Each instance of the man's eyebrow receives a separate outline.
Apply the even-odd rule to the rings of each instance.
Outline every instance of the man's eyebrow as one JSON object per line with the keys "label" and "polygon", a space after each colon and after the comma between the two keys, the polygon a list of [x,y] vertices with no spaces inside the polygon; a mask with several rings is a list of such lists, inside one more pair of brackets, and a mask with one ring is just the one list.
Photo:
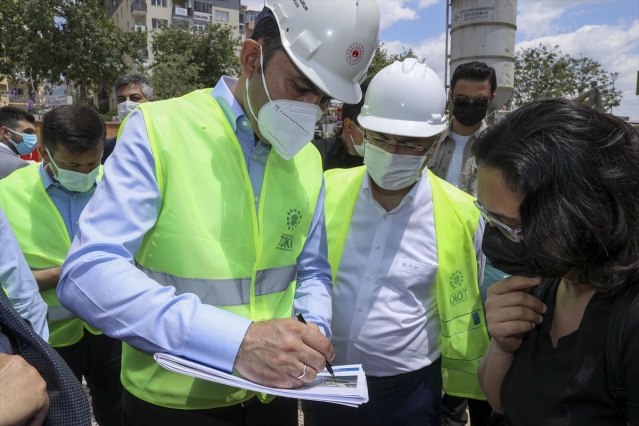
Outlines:
{"label": "man's eyebrow", "polygon": [[315,94],[321,97],[328,97],[330,96],[323,91],[306,76],[301,72],[298,74],[293,76],[293,78],[297,83],[302,85],[306,87],[310,90]]}

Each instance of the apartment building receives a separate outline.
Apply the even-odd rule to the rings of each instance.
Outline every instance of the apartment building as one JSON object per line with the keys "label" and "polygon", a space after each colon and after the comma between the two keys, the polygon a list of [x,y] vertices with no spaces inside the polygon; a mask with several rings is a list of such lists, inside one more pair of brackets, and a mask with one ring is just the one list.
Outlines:
{"label": "apartment building", "polygon": [[159,31],[161,24],[176,25],[197,31],[205,28],[206,24],[222,23],[235,27],[234,37],[240,37],[240,0],[105,0],[113,21],[122,29],[128,31],[140,30],[147,33],[147,47],[142,54],[147,65],[153,62],[151,43],[154,31]]}

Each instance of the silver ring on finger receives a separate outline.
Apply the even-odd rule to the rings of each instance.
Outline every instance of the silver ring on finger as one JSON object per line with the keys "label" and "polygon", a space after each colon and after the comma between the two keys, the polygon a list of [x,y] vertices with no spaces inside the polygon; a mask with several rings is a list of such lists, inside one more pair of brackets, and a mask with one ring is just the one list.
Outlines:
{"label": "silver ring on finger", "polygon": [[305,364],[304,363],[304,368],[302,373],[298,376],[295,377],[300,380],[306,375],[308,370],[308,366]]}

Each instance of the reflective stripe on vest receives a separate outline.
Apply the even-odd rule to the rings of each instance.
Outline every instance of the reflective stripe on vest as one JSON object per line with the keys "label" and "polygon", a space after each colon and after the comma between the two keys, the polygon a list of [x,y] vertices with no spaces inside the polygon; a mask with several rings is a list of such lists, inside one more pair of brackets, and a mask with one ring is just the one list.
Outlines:
{"label": "reflective stripe on vest", "polygon": [[50,322],[66,320],[69,320],[77,318],[71,311],[62,306],[48,306],[47,315],[47,321]]}
{"label": "reflective stripe on vest", "polygon": [[[483,308],[479,294],[476,257],[474,249],[473,237],[479,221],[479,213],[472,203],[472,197],[428,172],[427,176],[431,184],[433,207],[436,229],[438,268],[435,283],[442,341],[442,375],[444,391],[452,395],[485,400],[477,379],[477,367],[487,347],[488,339]],[[325,210],[329,259],[333,273],[333,284],[337,274],[361,182],[366,175],[366,168],[362,167],[348,169],[334,169],[325,173],[326,189]],[[462,277],[455,281],[455,288],[450,287],[454,277]],[[463,291],[463,297],[454,298],[458,291]]]}
{"label": "reflective stripe on vest", "polygon": [[[0,206],[4,211],[15,233],[26,260],[31,270],[40,270],[60,267],[66,258],[71,242],[66,226],[59,212],[43,186],[38,170],[41,164],[37,163],[17,170],[0,181]],[[48,343],[54,347],[62,347],[71,345],[82,339],[85,329],[94,334],[101,334],[98,330],[85,323],[63,307],[57,297],[55,288],[40,293],[48,308],[47,316],[50,333]]]}
{"label": "reflective stripe on vest", "polygon": [[[187,293],[196,294],[204,304],[228,306],[247,305],[250,301],[250,290],[251,278],[221,279],[195,279],[179,277],[165,273],[154,271],[137,264],[138,268],[144,272],[150,278],[165,286],[173,286],[176,290],[176,295]],[[258,271],[256,276],[255,291],[256,297],[285,291],[296,276],[297,266],[287,266],[264,271]]]}

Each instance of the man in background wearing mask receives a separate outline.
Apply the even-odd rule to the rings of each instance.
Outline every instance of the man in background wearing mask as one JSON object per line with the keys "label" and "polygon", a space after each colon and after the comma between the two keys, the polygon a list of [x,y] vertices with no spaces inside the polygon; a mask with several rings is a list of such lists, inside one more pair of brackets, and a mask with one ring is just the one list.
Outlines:
{"label": "man in background wearing mask", "polygon": [[452,107],[452,118],[449,125],[444,134],[440,147],[428,167],[434,174],[471,195],[476,196],[477,190],[477,168],[472,149],[475,139],[486,127],[485,119],[488,108],[494,98],[497,85],[495,70],[483,62],[475,61],[457,66],[452,76],[450,86],[450,100]]}
{"label": "man in background wearing mask", "polygon": [[[142,104],[128,116],[118,139],[118,150],[106,164],[105,177],[82,217],[80,229],[64,265],[58,295],[63,304],[91,324],[123,340],[122,373],[125,425],[297,425],[297,401],[272,397],[170,372],[155,362],[153,353],[165,351],[230,372],[234,370],[249,380],[269,386],[298,388],[312,381],[334,354],[330,343],[331,285],[324,228],[324,189],[319,152],[310,144],[316,123],[333,96],[347,103],[359,103],[361,84],[374,54],[379,30],[379,9],[375,1],[341,0],[269,0],[256,21],[253,38],[244,41],[239,55],[243,73],[238,79],[223,75],[214,88],[199,90],[179,98]],[[293,312],[303,313],[308,326],[292,317]]]}
{"label": "man in background wearing mask", "polygon": [[35,119],[33,115],[19,108],[11,106],[0,107],[0,179],[4,178],[19,168],[26,167],[30,163],[20,158],[20,155],[27,155],[34,151],[37,142],[37,138],[35,126]]}
{"label": "man in background wearing mask", "polygon": [[[477,194],[477,167],[473,152],[473,145],[476,138],[486,127],[485,117],[490,104],[495,97],[497,82],[495,70],[483,62],[475,61],[459,65],[453,73],[450,85],[450,102],[452,106],[452,118],[434,158],[429,164],[429,169],[436,175],[473,196]],[[467,424],[466,408],[469,407],[472,426],[484,426],[491,413],[491,407],[486,401],[462,398],[444,394],[443,403],[443,426],[463,426]],[[494,269],[487,263],[483,282],[482,290],[485,295],[485,289],[497,280],[503,278],[504,274]]]}
{"label": "man in background wearing mask", "polygon": [[[147,78],[139,74],[124,74],[117,79],[113,85],[113,89],[116,97],[119,122],[123,122],[130,112],[141,103],[149,102],[153,100],[153,90]],[[101,162],[104,163],[114,150],[116,142],[116,136],[105,140],[104,154]]]}
{"label": "man in background wearing mask", "polygon": [[104,121],[95,109],[86,105],[68,105],[56,108],[45,114],[43,120],[43,142],[37,148],[43,161],[18,170],[0,182],[0,205],[9,219],[28,264],[33,272],[42,296],[48,307],[49,343],[63,357],[79,381],[84,376],[91,393],[94,416],[100,425],[119,425],[121,420],[121,402],[122,388],[119,377],[120,371],[121,342],[103,334],[97,329],[87,324],[62,306],[56,295],[61,266],[78,229],[80,215],[94,193],[101,168],[101,161],[106,133]]}
{"label": "man in background wearing mask", "polygon": [[362,98],[358,104],[343,104],[342,109],[343,128],[334,136],[326,139],[313,140],[313,143],[317,148],[322,158],[323,170],[328,170],[336,168],[351,168],[363,165],[364,146],[363,143],[363,132],[357,121],[357,117],[361,110],[369,81],[365,81],[361,86],[362,94]]}
{"label": "man in background wearing mask", "polygon": [[484,224],[472,202],[471,197],[425,170],[425,166],[446,126],[444,85],[433,71],[412,57],[390,65],[378,73],[369,85],[359,121],[365,133],[364,167],[332,170],[326,173],[326,210],[329,257],[333,275],[333,342],[336,364],[362,364],[368,380],[369,402],[355,409],[331,404],[319,404],[313,407],[317,426],[415,424],[441,426],[441,389],[457,395],[483,397],[476,375],[477,366],[488,342],[478,284],[483,274],[484,257],[480,250]]}

